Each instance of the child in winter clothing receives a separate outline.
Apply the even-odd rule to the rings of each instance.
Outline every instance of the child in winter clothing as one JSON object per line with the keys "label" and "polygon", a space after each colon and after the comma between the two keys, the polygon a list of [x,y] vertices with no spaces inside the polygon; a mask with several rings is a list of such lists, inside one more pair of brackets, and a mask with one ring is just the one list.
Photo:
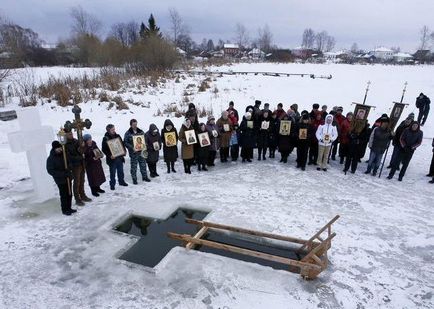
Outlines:
{"label": "child in winter clothing", "polygon": [[316,132],[316,137],[318,141],[318,155],[317,166],[318,164],[317,170],[327,171],[327,167],[328,159],[330,151],[333,141],[337,139],[338,135],[336,126],[333,125],[333,115],[328,114],[326,117],[325,124],[319,126]]}

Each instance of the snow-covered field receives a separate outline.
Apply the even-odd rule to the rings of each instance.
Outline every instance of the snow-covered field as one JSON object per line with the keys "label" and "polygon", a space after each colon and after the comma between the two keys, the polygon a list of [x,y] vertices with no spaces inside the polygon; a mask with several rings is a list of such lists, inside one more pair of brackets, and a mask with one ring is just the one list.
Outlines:
{"label": "snow-covered field", "polygon": [[[365,163],[360,164],[356,175],[343,175],[341,165],[333,161],[327,174],[310,167],[304,172],[295,168],[295,154],[291,155],[288,164],[279,163],[279,158],[244,165],[240,163],[218,164],[208,173],[193,171],[192,175],[184,176],[180,159],[177,164],[178,174],[166,174],[161,160],[158,168],[161,176],[148,184],[131,185],[102,195],[70,217],[61,216],[57,198],[35,204],[25,154],[13,154],[9,149],[7,133],[19,130],[17,120],[0,123],[0,307],[11,308],[434,308],[434,232],[433,187],[426,178],[432,154],[431,140],[434,135],[434,117],[432,113],[423,129],[425,140],[415,154],[403,182],[363,175]],[[112,225],[129,212],[162,219],[178,207],[212,210],[206,220],[307,239],[337,213],[342,217],[333,225],[336,233],[329,256],[329,268],[313,281],[304,281],[299,275],[262,266],[195,251],[187,251],[180,247],[173,249],[152,273],[119,260],[115,257],[132,239],[110,232]],[[366,103],[377,107],[370,115],[371,122],[384,112],[390,113],[393,101],[400,101],[404,81],[409,83],[404,101],[410,104],[403,116],[415,111],[414,99],[422,91],[434,100],[434,66],[374,66],[275,64],[240,64],[229,67],[220,67],[215,70],[252,71],[269,71],[334,75],[332,80],[295,77],[231,76],[216,77],[207,92],[190,91],[189,100],[199,106],[212,107],[216,117],[231,99],[242,115],[244,108],[256,99],[270,103],[272,109],[281,101],[286,109],[293,103],[298,103],[300,108],[310,110],[313,103],[344,106],[344,112],[352,110],[351,102],[362,102],[367,80],[372,82]],[[99,144],[107,123],[114,123],[121,136],[127,129],[131,118],[138,119],[140,128],[147,129],[153,121],[160,129],[166,117],[154,117],[157,110],[170,103],[181,104],[187,84],[199,85],[204,76],[188,76],[179,83],[170,80],[155,89],[148,88],[143,94],[122,93],[123,98],[150,104],[150,109],[131,105],[128,111],[107,110],[108,103],[91,102],[81,105],[83,118],[89,118],[94,122],[90,132]],[[73,116],[69,108],[59,108],[52,102],[38,106],[43,124],[50,125],[56,130]],[[81,74],[80,69],[43,68],[32,71],[36,80],[44,80],[51,74]],[[128,159],[125,168],[127,182],[131,183]],[[18,108],[14,101],[1,110]],[[175,119],[178,129],[182,119]]]}

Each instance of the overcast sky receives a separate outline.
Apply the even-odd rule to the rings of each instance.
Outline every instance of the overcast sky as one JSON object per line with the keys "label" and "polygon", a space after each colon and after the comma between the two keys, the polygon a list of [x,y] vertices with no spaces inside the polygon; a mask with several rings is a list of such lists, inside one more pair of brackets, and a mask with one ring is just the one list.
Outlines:
{"label": "overcast sky", "polygon": [[234,37],[235,26],[238,22],[244,24],[249,31],[251,39],[257,37],[257,29],[267,24],[273,34],[273,42],[281,47],[298,47],[301,43],[301,36],[304,29],[310,27],[316,31],[325,30],[337,40],[336,49],[350,48],[353,42],[357,42],[360,48],[369,49],[379,46],[393,47],[400,46],[402,50],[412,52],[418,47],[420,35],[420,29],[424,24],[434,31],[434,0],[280,0],[276,1],[256,0],[240,1],[200,0],[156,0],[152,1],[140,0],[0,0],[0,14],[19,25],[33,29],[48,43],[56,43],[59,38],[65,38],[70,34],[71,20],[69,13],[71,7],[79,5],[102,21],[104,28],[102,34],[106,35],[113,23],[135,20],[139,22],[144,21],[153,13],[160,28],[166,32],[170,31],[168,8],[176,8],[190,28],[193,39],[199,43],[205,38],[212,38],[215,42],[220,38],[231,41]]}

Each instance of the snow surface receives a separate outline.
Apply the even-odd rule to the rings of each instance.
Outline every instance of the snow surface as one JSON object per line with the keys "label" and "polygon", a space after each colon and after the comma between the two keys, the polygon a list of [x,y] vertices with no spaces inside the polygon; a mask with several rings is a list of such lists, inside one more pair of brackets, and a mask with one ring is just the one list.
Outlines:
{"label": "snow surface", "polygon": [[[318,172],[309,166],[305,172],[295,169],[295,154],[291,155],[288,164],[279,163],[279,158],[244,165],[240,163],[218,164],[209,172],[198,172],[194,168],[191,177],[182,173],[182,162],[178,160],[176,174],[166,174],[163,161],[159,162],[158,169],[161,176],[148,184],[141,183],[109,192],[107,183],[102,186],[108,192],[78,210],[77,214],[67,217],[61,215],[57,198],[38,205],[34,201],[25,154],[13,154],[9,149],[6,133],[18,130],[17,120],[0,123],[0,308],[388,308],[434,308],[434,272],[433,185],[427,183],[427,174],[432,154],[431,140],[434,135],[434,116],[430,115],[424,130],[425,140],[413,157],[403,182],[363,175],[365,163],[360,164],[356,175],[344,175],[339,164],[333,161],[328,172]],[[334,225],[335,236],[329,256],[329,267],[315,281],[304,281],[299,275],[206,253],[186,250],[180,247],[174,248],[152,272],[117,259],[118,254],[132,243],[133,239],[111,231],[112,226],[128,213],[164,218],[178,207],[212,210],[206,220],[307,239],[338,213],[342,216]],[[410,104],[403,116],[415,110],[413,101],[421,91],[434,98],[433,66],[373,66],[278,64],[240,64],[235,66],[212,68],[218,70],[332,74],[334,79],[328,80],[305,77],[225,76],[216,78],[208,91],[198,93],[193,87],[188,98],[198,106],[212,107],[216,115],[232,100],[240,113],[257,98],[274,106],[281,101],[286,109],[293,103],[298,103],[301,109],[310,109],[312,103],[344,106],[344,112],[353,110],[352,101],[362,102],[367,80],[372,82],[366,103],[378,106],[370,115],[371,121],[383,113],[391,111],[392,101],[399,101],[404,81],[409,83],[404,101]],[[179,84],[170,80],[156,88],[147,88],[144,94],[134,94],[131,89],[121,96],[151,105],[148,109],[130,104],[130,111],[107,110],[108,103],[91,102],[81,105],[84,118],[89,118],[94,122],[90,131],[99,145],[107,123],[114,123],[122,136],[131,118],[136,118],[144,130],[153,121],[160,129],[166,117],[154,117],[157,110],[170,103],[180,105],[188,83],[198,86],[204,77],[186,75]],[[46,102],[39,106],[43,125],[52,125],[55,129],[74,116],[69,108],[61,108]],[[32,74],[42,81],[52,74],[79,74],[90,69],[43,68],[33,70]],[[125,166],[126,180],[131,183],[128,160]],[[15,101],[1,110],[18,108]],[[178,129],[182,119],[175,119]]]}

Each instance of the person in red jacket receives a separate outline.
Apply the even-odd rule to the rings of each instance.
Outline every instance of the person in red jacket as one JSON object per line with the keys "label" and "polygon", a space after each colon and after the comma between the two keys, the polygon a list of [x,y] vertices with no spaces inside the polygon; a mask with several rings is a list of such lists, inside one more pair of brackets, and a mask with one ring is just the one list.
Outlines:
{"label": "person in red jacket", "polygon": [[349,152],[349,141],[350,143],[349,136],[348,137],[351,127],[351,123],[353,119],[353,115],[354,116],[352,112],[348,112],[345,119],[344,120],[341,125],[340,132],[339,140],[340,140],[339,154],[340,160],[340,164],[343,164],[345,159]]}

